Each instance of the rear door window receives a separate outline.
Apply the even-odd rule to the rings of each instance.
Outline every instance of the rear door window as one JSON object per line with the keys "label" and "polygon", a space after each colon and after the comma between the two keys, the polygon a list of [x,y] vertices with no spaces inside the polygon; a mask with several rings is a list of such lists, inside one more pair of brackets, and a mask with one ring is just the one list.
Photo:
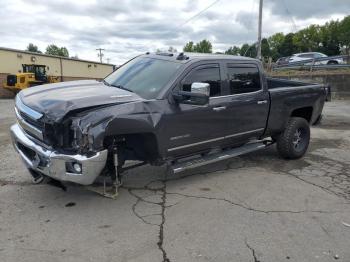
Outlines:
{"label": "rear door window", "polygon": [[299,56],[299,57],[304,58],[313,58],[314,56],[314,54],[302,54],[300,55]]}
{"label": "rear door window", "polygon": [[325,57],[323,54],[319,53],[315,53],[314,56],[314,58],[318,58]]}
{"label": "rear door window", "polygon": [[244,67],[231,65],[228,65],[227,69],[229,84],[230,95],[237,94],[238,94],[254,92],[261,90],[261,84],[259,71],[257,67],[253,65],[251,66]]}

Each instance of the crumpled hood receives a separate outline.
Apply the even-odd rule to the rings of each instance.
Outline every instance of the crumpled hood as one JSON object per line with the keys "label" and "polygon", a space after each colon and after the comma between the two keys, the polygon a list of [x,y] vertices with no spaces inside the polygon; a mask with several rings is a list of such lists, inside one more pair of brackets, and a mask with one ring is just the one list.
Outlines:
{"label": "crumpled hood", "polygon": [[29,88],[22,91],[18,94],[23,103],[29,107],[39,112],[44,114],[46,118],[55,121],[62,119],[69,111],[103,105],[125,103],[143,99],[136,94],[114,87],[108,86],[95,80],[80,80],[78,81],[74,81],[43,85]]}

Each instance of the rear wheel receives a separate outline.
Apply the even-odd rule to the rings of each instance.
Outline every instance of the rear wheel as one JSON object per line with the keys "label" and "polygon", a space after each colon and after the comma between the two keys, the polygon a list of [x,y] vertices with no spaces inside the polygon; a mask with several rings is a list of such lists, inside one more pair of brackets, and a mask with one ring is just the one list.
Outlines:
{"label": "rear wheel", "polygon": [[330,65],[334,65],[339,63],[336,61],[330,61],[326,64]]}
{"label": "rear wheel", "polygon": [[292,117],[288,122],[284,131],[277,139],[277,149],[279,153],[283,158],[290,159],[295,159],[299,158],[303,156],[307,150],[309,144],[310,136],[310,130],[309,123],[303,118],[296,117]]}

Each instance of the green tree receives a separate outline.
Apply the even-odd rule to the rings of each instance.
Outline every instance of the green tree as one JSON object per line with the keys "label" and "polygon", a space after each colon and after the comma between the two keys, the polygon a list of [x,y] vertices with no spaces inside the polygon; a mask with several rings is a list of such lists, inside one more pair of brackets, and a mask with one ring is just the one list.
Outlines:
{"label": "green tree", "polygon": [[250,45],[246,43],[242,45],[240,49],[240,55],[242,56],[246,56],[246,55],[249,50],[247,49],[250,49]]}
{"label": "green tree", "polygon": [[278,51],[281,55],[282,56],[290,56],[295,53],[296,53],[297,49],[293,42],[294,33],[290,33],[286,35]]}
{"label": "green tree", "polygon": [[261,51],[262,57],[266,57],[266,58],[271,56],[271,52],[268,40],[265,38],[263,38],[261,42]]}
{"label": "green tree", "polygon": [[[339,54],[342,52],[350,55],[350,15],[339,21],[330,21],[323,25],[311,25],[297,32],[285,35],[282,33],[277,33],[267,38],[262,40],[262,56],[267,57],[271,57],[275,60],[283,56],[289,56],[295,53],[312,51],[325,53],[330,56]],[[256,57],[257,50],[255,44],[250,45],[246,43],[241,46],[241,48],[234,46],[225,51],[225,54],[230,54],[253,57]],[[195,45],[192,41],[186,44],[183,49],[186,52],[197,52],[212,53],[212,45],[208,40],[203,40]]]}
{"label": "green tree", "polygon": [[189,52],[206,53],[212,53],[212,46],[211,42],[205,39],[195,44],[191,41],[187,43],[186,44],[183,49],[184,52]]}
{"label": "green tree", "polygon": [[257,54],[257,48],[256,43],[255,43],[251,45],[250,45],[246,43],[245,44],[244,43],[240,49],[240,55],[243,56],[249,57],[256,58]]}
{"label": "green tree", "polygon": [[321,42],[321,47],[320,45],[319,51],[328,55],[331,56],[340,54],[339,33],[339,22],[337,21],[330,21],[320,28]]}
{"label": "green tree", "polygon": [[52,44],[48,46],[47,46],[45,54],[60,56],[65,57],[69,57],[69,53],[66,47],[59,47],[53,44]]}
{"label": "green tree", "polygon": [[226,49],[225,54],[232,55],[240,55],[240,48],[236,46],[234,46],[230,47],[227,51]]}
{"label": "green tree", "polygon": [[247,56],[252,58],[256,58],[257,56],[257,44],[255,43],[251,45],[250,44],[249,49],[246,55]]}
{"label": "green tree", "polygon": [[310,26],[295,33],[293,37],[293,43],[296,48],[298,52],[302,52],[321,51],[321,46],[322,48],[321,39],[321,27],[318,25],[310,25]]}
{"label": "green tree", "polygon": [[285,38],[284,34],[282,33],[276,33],[268,38],[268,42],[270,49],[270,54],[272,58],[274,61],[281,57],[282,56],[279,51],[283,42]]}
{"label": "green tree", "polygon": [[194,51],[198,53],[212,53],[212,46],[211,42],[205,39],[201,41],[194,46]]}
{"label": "green tree", "polygon": [[183,49],[184,52],[194,52],[194,43],[191,41],[187,43],[186,44]]}
{"label": "green tree", "polygon": [[344,48],[345,53],[348,55],[350,55],[350,15],[349,15],[342,20],[339,25],[339,43],[342,48]]}
{"label": "green tree", "polygon": [[32,43],[29,43],[26,49],[26,51],[38,53],[42,53],[38,48],[37,46]]}

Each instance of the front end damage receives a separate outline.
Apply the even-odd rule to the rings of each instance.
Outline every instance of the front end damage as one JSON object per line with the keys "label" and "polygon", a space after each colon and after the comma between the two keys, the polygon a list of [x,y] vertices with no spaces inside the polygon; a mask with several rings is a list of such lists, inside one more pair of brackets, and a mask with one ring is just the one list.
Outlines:
{"label": "front end damage", "polygon": [[[59,182],[71,182],[82,185],[89,186],[88,189],[109,197],[116,198],[117,190],[121,183],[121,176],[123,172],[131,167],[142,165],[147,162],[142,155],[139,156],[129,149],[131,140],[140,144],[134,136],[127,141],[127,136],[115,134],[116,126],[122,127],[115,121],[120,117],[128,116],[131,110],[137,111],[135,105],[115,106],[103,105],[71,111],[58,120],[51,118],[48,114],[40,113],[26,106],[18,97],[15,109],[18,123],[11,127],[11,134],[14,147],[19,154],[35,180],[40,181],[36,176],[47,177]],[[148,123],[144,120],[145,114],[134,114],[133,122],[140,116],[142,120],[137,123]],[[128,166],[123,164],[128,160],[140,160]],[[139,108],[144,112],[144,108]]]}
{"label": "front end damage", "polygon": [[90,155],[74,154],[64,154],[56,151],[51,148],[47,148],[31,140],[28,135],[19,124],[16,124],[11,127],[11,134],[14,147],[21,157],[28,169],[33,170],[48,177],[50,177],[56,180],[68,182],[72,182],[83,185],[89,185],[93,183],[100,174],[106,164],[107,156],[107,150],[102,150]]}
{"label": "front end damage", "polygon": [[15,109],[17,118],[17,123],[11,127],[10,131],[14,148],[19,154],[28,169],[33,177],[33,183],[40,183],[46,176],[56,182],[55,185],[65,188],[62,182],[70,182],[86,186],[93,184],[101,174],[106,182],[106,178],[112,179],[112,192],[108,192],[105,181],[102,189],[97,186],[87,188],[115,199],[120,181],[115,162],[116,150],[112,142],[111,147],[105,147],[102,137],[104,137],[104,131],[111,117],[107,117],[101,118],[94,113],[90,114],[77,113],[69,115],[60,122],[53,121],[42,114],[35,111],[27,107],[17,97]]}
{"label": "front end damage", "polygon": [[[101,144],[95,143],[95,135],[94,131],[97,132],[95,128],[100,129],[104,125],[105,121],[99,121],[95,124],[91,123],[82,128],[81,118],[77,117],[69,120],[70,125],[65,127],[69,129],[69,132],[57,132],[63,127],[58,124],[53,125],[55,132],[50,135],[46,134],[44,130],[38,132],[42,133],[43,140],[41,140],[31,134],[28,130],[35,128],[29,123],[23,120],[12,126],[10,131],[14,148],[18,152],[33,178],[33,183],[39,183],[46,177],[51,178],[56,183],[49,183],[58,186],[63,189],[67,188],[61,182],[70,182],[86,186],[90,190],[111,198],[115,198],[118,194],[118,188],[121,184],[121,168],[118,169],[118,164],[117,150],[112,143],[110,147],[104,148],[102,141]],[[103,185],[94,182],[100,175],[103,179]],[[55,141],[55,148],[44,143],[47,141]],[[69,139],[62,139],[63,134],[69,134]],[[106,181],[112,182],[107,185]]]}

